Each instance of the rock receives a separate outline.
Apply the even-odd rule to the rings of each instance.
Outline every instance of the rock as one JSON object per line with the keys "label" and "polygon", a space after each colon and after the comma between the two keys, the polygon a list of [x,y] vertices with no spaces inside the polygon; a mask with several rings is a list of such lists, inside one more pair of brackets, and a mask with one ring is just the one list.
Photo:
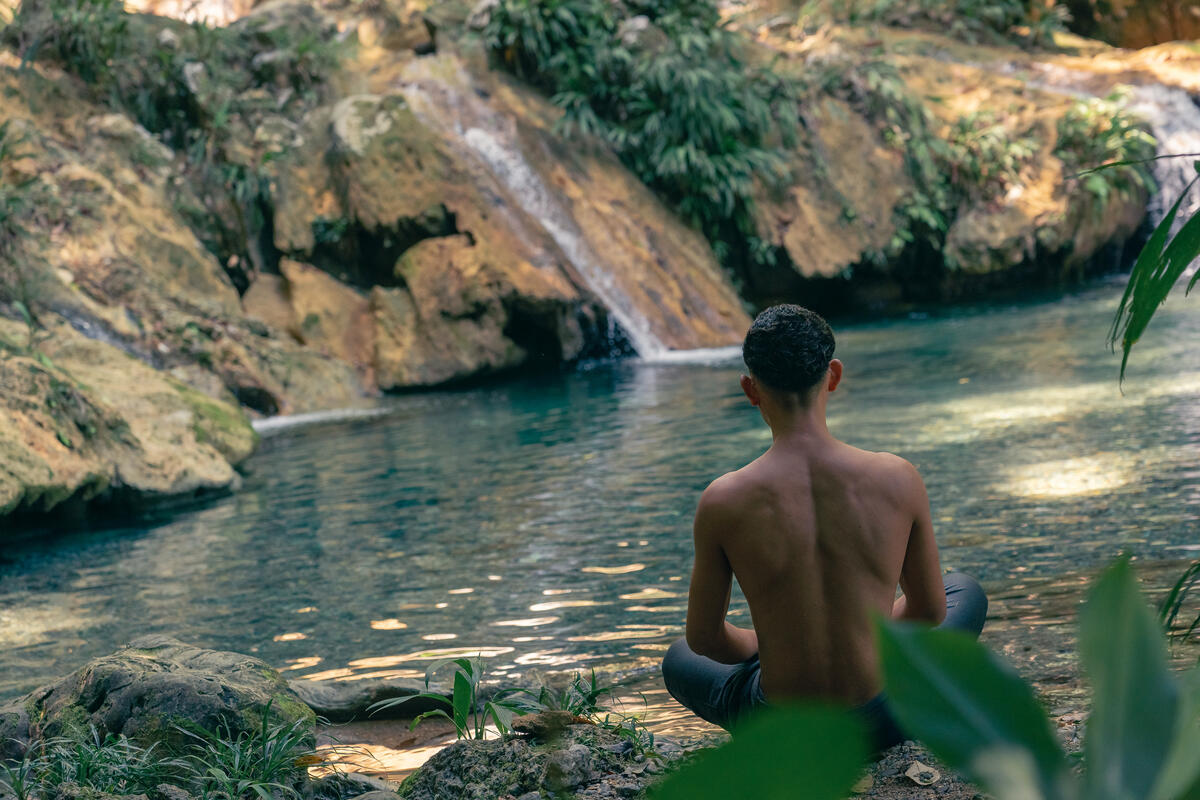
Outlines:
{"label": "rock", "polygon": [[371,370],[375,347],[375,331],[367,298],[314,267],[284,258],[278,265],[287,285],[287,293],[292,310],[291,332],[298,340],[319,352],[350,364],[363,372],[365,382],[372,383]]}
{"label": "rock", "polygon": [[551,710],[517,717],[511,727],[514,733],[526,735],[538,740],[547,741],[561,736],[568,726],[585,722],[568,711]]}
{"label": "rock", "polygon": [[[427,711],[446,706],[417,696],[421,694],[439,694],[449,698],[449,693],[436,687],[426,688],[422,681],[401,679],[349,681],[316,681],[300,679],[288,682],[291,688],[301,700],[319,716],[335,723],[369,719],[411,719]],[[374,704],[382,701],[408,697],[414,698],[402,704],[372,713],[368,710]]]}
{"label": "rock", "polygon": [[461,740],[436,754],[401,786],[400,796],[413,800],[492,800],[499,797],[522,797],[606,798],[635,796],[644,792],[654,778],[645,767],[646,763],[636,752],[614,753],[612,747],[620,737],[614,733],[594,725],[572,725],[565,729],[561,740],[551,744],[520,737],[482,741]]}
{"label": "rock", "polygon": [[99,735],[123,735],[145,747],[159,741],[173,747],[192,741],[176,727],[184,724],[232,737],[259,730],[267,713],[274,724],[298,724],[312,737],[314,716],[277,672],[258,659],[239,654],[201,649],[159,635],[140,638],[116,654],[96,659],[68,677],[30,694],[21,703],[29,712],[31,738],[86,734],[93,726]]}
{"label": "rock", "polygon": [[[35,352],[0,359],[0,406],[8,421],[0,430],[0,456],[7,467],[0,472],[0,512],[47,512],[70,500],[78,506],[96,499],[163,498],[229,490],[240,482],[234,467],[251,453],[258,440],[244,415],[235,407],[194,390],[106,343],[85,337],[64,322],[46,318],[48,329]],[[0,318],[0,342],[21,342],[27,334],[24,326]]]}
{"label": "rock", "polygon": [[398,796],[397,792],[393,790],[374,790],[355,796],[352,800],[397,800]]}
{"label": "rock", "polygon": [[566,748],[551,751],[547,756],[546,773],[546,784],[552,791],[566,791],[594,781],[598,778],[593,768],[591,752],[587,746],[577,743]]}
{"label": "rock", "polygon": [[942,775],[935,769],[919,761],[914,761],[909,766],[904,773],[907,778],[917,785],[926,786],[932,785],[938,782]]}

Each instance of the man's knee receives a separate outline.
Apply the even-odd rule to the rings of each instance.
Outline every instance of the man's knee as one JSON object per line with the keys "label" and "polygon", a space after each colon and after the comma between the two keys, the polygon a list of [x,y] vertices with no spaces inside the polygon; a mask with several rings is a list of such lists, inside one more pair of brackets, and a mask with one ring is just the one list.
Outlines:
{"label": "man's knee", "polygon": [[684,665],[689,656],[693,655],[684,638],[680,638],[669,647],[662,661],[661,668],[664,681],[669,691],[674,694],[673,685],[677,685],[684,670]]}
{"label": "man's knee", "polygon": [[947,602],[947,615],[943,627],[964,631],[978,636],[984,625],[988,608],[988,600],[984,591],[976,579],[964,573],[956,572],[945,575],[944,580]]}

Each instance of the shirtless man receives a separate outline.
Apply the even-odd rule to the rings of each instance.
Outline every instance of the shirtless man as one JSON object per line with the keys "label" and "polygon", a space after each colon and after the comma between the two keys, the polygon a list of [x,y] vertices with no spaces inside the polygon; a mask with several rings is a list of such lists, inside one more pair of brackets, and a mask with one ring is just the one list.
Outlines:
{"label": "shirtless man", "polygon": [[[852,707],[865,718],[880,750],[903,739],[882,696],[871,612],[963,630],[979,636],[988,602],[977,582],[962,574],[942,575],[927,494],[918,470],[899,456],[860,450],[833,438],[826,425],[826,406],[843,377],[843,364],[834,357],[834,334],[822,317],[795,305],[780,305],[760,313],[744,340],[743,355],[750,374],[741,377],[741,388],[772,430],[773,444],[754,462],[713,482],[701,496],[694,524],[695,559],[688,602],[686,637],[673,644],[661,665],[667,689],[680,702],[706,720],[727,728],[758,706],[795,699],[818,699]],[[737,628],[725,620],[735,575],[748,601],[754,629]]]}

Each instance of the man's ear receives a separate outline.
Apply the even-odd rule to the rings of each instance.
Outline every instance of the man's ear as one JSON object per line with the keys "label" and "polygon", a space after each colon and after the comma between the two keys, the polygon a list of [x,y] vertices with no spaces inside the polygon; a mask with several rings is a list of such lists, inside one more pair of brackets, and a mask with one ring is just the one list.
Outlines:
{"label": "man's ear", "polygon": [[831,360],[829,367],[828,382],[827,386],[829,392],[834,392],[840,383],[843,373],[843,363],[836,358]]}
{"label": "man's ear", "polygon": [[761,404],[761,393],[753,378],[748,375],[742,375],[740,379],[740,385],[744,393],[752,406],[759,407]]}

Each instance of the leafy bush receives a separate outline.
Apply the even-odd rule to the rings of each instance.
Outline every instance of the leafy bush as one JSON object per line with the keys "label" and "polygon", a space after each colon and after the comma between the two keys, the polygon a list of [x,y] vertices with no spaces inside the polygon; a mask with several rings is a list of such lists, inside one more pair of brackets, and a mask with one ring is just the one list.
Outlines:
{"label": "leafy bush", "polygon": [[0,762],[0,788],[20,800],[54,797],[59,786],[69,783],[105,795],[160,795],[156,788],[162,783],[187,787],[201,800],[277,800],[281,797],[299,798],[298,788],[308,767],[326,764],[312,747],[312,733],[302,721],[291,724],[271,724],[269,706],[259,730],[232,737],[227,729],[215,732],[192,727],[178,729],[194,741],[187,753],[168,753],[156,745],[144,747],[112,733],[102,738],[95,729],[33,743],[19,762]]}
{"label": "leafy bush", "polygon": [[311,732],[303,719],[290,724],[270,724],[269,705],[258,731],[233,737],[227,730],[215,733],[199,729],[180,729],[195,741],[189,757],[179,762],[184,769],[186,779],[200,799],[219,798],[226,800],[276,800],[281,795],[298,798],[297,786],[305,776],[307,767],[323,763],[313,749]]}
{"label": "leafy bush", "polygon": [[1052,45],[1054,34],[1063,30],[1070,16],[1065,7],[1057,4],[1047,8],[1044,4],[1030,0],[850,0],[846,2],[832,0],[828,2],[809,2],[804,9],[807,15],[854,23],[868,22],[892,26],[930,28],[971,43],[1004,40],[1040,46]]}
{"label": "leafy bush", "polygon": [[1036,143],[1031,136],[1013,136],[993,112],[985,111],[966,115],[957,119],[951,127],[944,157],[948,183],[964,198],[987,199],[1003,194],[1018,178],[1020,170],[1032,160],[1036,149]]}
{"label": "leafy bush", "polygon": [[[1102,206],[1113,193],[1128,193],[1134,191],[1154,192],[1155,182],[1146,163],[1156,153],[1156,141],[1141,119],[1126,110],[1128,95],[1125,91],[1116,91],[1104,98],[1083,99],[1075,103],[1058,122],[1055,155],[1061,159],[1068,175],[1088,170],[1082,177],[1084,189],[1096,196]],[[1113,168],[1098,170],[1094,168],[1113,163]]]}
{"label": "leafy bush", "polygon": [[603,0],[502,0],[492,11],[483,35],[497,63],[550,93],[554,103],[565,111],[560,126],[567,133],[604,140],[642,181],[662,195],[685,219],[707,235],[722,259],[730,254],[732,247],[755,234],[751,216],[755,192],[787,176],[788,154],[797,126],[797,108],[791,85],[763,66],[752,63],[741,36],[723,26],[715,1],[705,0],[634,1],[619,5]]}
{"label": "leafy bush", "polygon": [[[884,622],[878,630],[886,691],[899,722],[951,767],[960,770],[998,800],[1120,800],[1189,800],[1200,795],[1200,668],[1179,678],[1168,669],[1162,633],[1140,592],[1128,562],[1124,558],[1100,575],[1080,613],[1081,660],[1092,685],[1093,703],[1084,744],[1081,777],[1072,770],[1031,687],[989,650],[962,633]],[[797,773],[813,780],[804,788],[807,800],[837,800],[847,794],[865,758],[862,728],[845,712],[809,708],[780,710],[758,716],[735,734],[732,743],[707,754],[666,781],[654,798],[704,800],[736,796],[733,781],[754,780],[752,796],[781,799],[795,796]]]}
{"label": "leafy bush", "polygon": [[885,253],[874,254],[877,260],[899,257],[908,247],[940,253],[950,226],[965,204],[989,202],[1003,194],[1017,179],[1021,170],[1035,158],[1036,142],[1028,132],[1014,132],[991,112],[978,112],[962,116],[948,126],[941,126],[923,99],[909,89],[894,64],[874,58],[856,62],[845,58],[833,58],[816,65],[814,88],[847,101],[879,126],[885,143],[903,153],[907,172],[913,180],[913,188],[901,201],[896,210],[896,232]]}
{"label": "leafy bush", "polygon": [[[282,20],[254,16],[220,29],[198,22],[191,25],[128,14],[119,0],[69,0],[63,3],[25,0],[14,24],[3,35],[20,50],[24,62],[51,61],[80,78],[101,102],[126,113],[182,156],[180,165],[196,188],[193,198],[181,196],[179,210],[201,239],[225,266],[254,263],[269,201],[268,163],[279,153],[251,143],[256,122],[267,112],[285,111],[316,102],[323,83],[335,69],[340,55],[334,36],[317,15],[299,7]],[[262,89],[278,95],[278,104],[270,97],[262,103]],[[245,278],[230,270],[236,286]]]}

